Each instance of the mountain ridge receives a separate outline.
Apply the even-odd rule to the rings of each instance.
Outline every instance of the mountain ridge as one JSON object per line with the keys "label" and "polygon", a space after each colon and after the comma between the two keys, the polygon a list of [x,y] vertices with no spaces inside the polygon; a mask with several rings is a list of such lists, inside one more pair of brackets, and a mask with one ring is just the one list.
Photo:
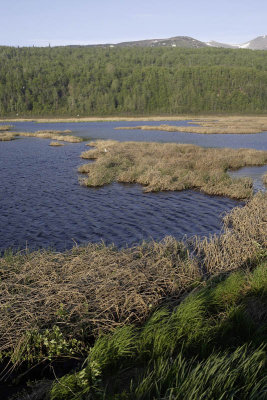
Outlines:
{"label": "mountain ridge", "polygon": [[193,48],[214,47],[223,48],[240,49],[263,50],[267,50],[267,35],[262,35],[242,44],[233,44],[218,42],[213,40],[206,42],[187,36],[177,36],[169,38],[151,39],[146,39],[134,41],[130,41],[115,43],[97,44],[87,45],[85,46],[92,47],[153,47],[176,47]]}
{"label": "mountain ridge", "polygon": [[267,50],[267,35],[262,35],[242,44],[230,44],[217,42],[215,41],[205,42],[208,46],[213,47],[222,47],[227,48],[242,49],[247,48],[245,49],[258,50]]}

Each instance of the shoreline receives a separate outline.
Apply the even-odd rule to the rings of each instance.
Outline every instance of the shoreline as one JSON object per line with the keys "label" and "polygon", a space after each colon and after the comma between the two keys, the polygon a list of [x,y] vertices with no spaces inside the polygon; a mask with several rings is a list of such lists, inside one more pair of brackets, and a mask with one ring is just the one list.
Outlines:
{"label": "shoreline", "polygon": [[[62,252],[44,251],[9,253],[0,258],[0,265],[3,277],[0,286],[0,295],[4,311],[0,330],[2,363],[0,363],[1,389],[8,392],[11,387],[16,393],[16,398],[35,398],[40,391],[53,400],[71,399],[85,390],[94,396],[95,387],[104,395],[103,388],[109,387],[109,393],[119,394],[126,367],[129,375],[128,382],[136,382],[133,388],[135,393],[148,374],[161,368],[162,363],[149,366],[148,361],[161,356],[168,366],[172,357],[184,357],[182,367],[194,357],[197,372],[206,363],[210,369],[210,359],[221,360],[218,368],[225,366],[225,379],[229,381],[229,371],[235,371],[239,364],[249,371],[253,367],[262,369],[262,377],[266,376],[266,365],[261,362],[266,356],[261,343],[266,343],[266,333],[262,329],[266,323],[265,303],[266,271],[266,239],[264,230],[266,194],[257,194],[242,208],[237,207],[224,217],[224,231],[219,235],[204,239],[196,237],[194,241],[178,241],[169,236],[159,242],[146,243],[121,250],[102,244],[91,243]],[[123,387],[127,390],[125,400],[133,399],[131,385]],[[174,371],[171,377],[173,383],[180,367],[172,362]],[[247,349],[253,354],[253,365],[248,363]],[[95,369],[97,380],[94,388],[91,384]],[[119,382],[118,386],[111,384],[111,377]],[[255,384],[260,385],[261,375],[256,378]],[[254,359],[257,351],[261,351],[259,359]],[[228,361],[233,358],[236,363],[229,366]],[[36,382],[26,387],[23,382]],[[190,250],[194,249],[194,255],[190,257]],[[146,391],[143,398],[149,398]],[[144,376],[144,368],[149,367]],[[240,320],[242,331],[240,335]]]}
{"label": "shoreline", "polygon": [[215,114],[198,114],[200,115],[192,114],[193,115],[187,114],[183,115],[179,115],[165,116],[160,115],[150,116],[140,116],[128,117],[124,116],[94,117],[52,117],[22,118],[11,118],[13,117],[0,118],[0,123],[7,122],[26,122],[49,123],[65,123],[78,122],[109,122],[132,121],[132,122],[139,121],[175,121],[194,120],[205,119],[210,120],[226,118],[232,119],[241,118],[266,118],[266,114],[261,114],[257,115],[253,114]]}

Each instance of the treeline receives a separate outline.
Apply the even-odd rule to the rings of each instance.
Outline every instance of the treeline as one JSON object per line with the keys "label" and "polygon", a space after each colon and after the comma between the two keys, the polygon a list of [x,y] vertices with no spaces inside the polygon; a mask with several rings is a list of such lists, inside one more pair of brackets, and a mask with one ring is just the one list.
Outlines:
{"label": "treeline", "polygon": [[262,113],[267,111],[267,51],[259,51],[210,48],[193,49],[171,48],[123,48],[73,47],[69,46],[50,48],[26,48],[0,47],[0,116],[7,116],[36,116],[63,115],[76,116],[130,114],[128,115],[156,114],[205,113]]}

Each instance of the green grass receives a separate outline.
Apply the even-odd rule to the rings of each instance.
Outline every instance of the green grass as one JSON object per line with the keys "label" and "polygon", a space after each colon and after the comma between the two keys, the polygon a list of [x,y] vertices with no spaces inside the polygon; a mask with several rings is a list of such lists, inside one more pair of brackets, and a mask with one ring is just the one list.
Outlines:
{"label": "green grass", "polygon": [[[263,261],[254,269],[235,272],[226,277],[217,278],[207,282],[206,287],[192,293],[177,307],[173,309],[159,308],[140,329],[128,326],[118,329],[112,334],[100,337],[90,351],[84,368],[63,378],[53,385],[51,392],[51,400],[86,399],[169,399],[206,399],[252,399],[265,399],[267,387],[266,343],[267,339],[267,262]],[[255,310],[251,305],[256,301],[258,305]],[[260,315],[260,309],[266,311]]]}
{"label": "green grass", "polygon": [[[243,207],[237,207],[225,217],[225,232],[219,236],[182,243],[168,237],[161,243],[146,243],[132,248],[120,250],[102,245],[90,245],[63,253],[56,253],[47,251],[19,253],[6,252],[0,260],[1,333],[0,337],[2,361],[9,361],[8,368],[4,369],[2,363],[1,378],[9,378],[12,371],[18,381],[24,378],[25,369],[31,369],[36,365],[51,365],[54,371],[49,381],[39,381],[32,391],[35,400],[82,400],[93,399],[120,400],[149,399],[153,400],[194,399],[227,399],[245,400],[263,399],[266,394],[267,288],[266,195],[259,193]],[[76,362],[61,375],[56,365],[67,361]],[[18,399],[28,399],[29,391]],[[193,253],[188,252],[188,243]]]}

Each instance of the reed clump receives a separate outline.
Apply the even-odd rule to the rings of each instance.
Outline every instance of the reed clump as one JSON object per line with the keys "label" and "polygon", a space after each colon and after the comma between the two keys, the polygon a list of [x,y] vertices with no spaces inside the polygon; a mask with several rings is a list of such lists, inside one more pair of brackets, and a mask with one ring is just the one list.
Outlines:
{"label": "reed clump", "polygon": [[13,127],[10,125],[0,125],[0,132],[7,131],[8,131]]}
{"label": "reed clump", "polygon": [[[211,276],[229,272],[253,265],[266,254],[267,242],[267,194],[259,193],[244,207],[235,209],[224,219],[225,231],[221,236],[213,236],[208,240],[196,239],[183,243],[167,236],[161,243],[152,242],[120,250],[103,244],[92,244],[61,253],[46,251],[18,254],[7,253],[0,260],[0,303],[1,313],[0,336],[0,353],[2,357],[10,357],[13,365],[27,359],[32,362],[49,357],[62,356],[71,357],[84,349],[100,334],[113,331],[117,327],[122,327],[130,323],[141,325],[156,307],[175,303],[191,289]],[[56,340],[58,347],[49,346],[50,340]]]}
{"label": "reed clump", "polygon": [[50,139],[63,142],[75,143],[79,143],[83,141],[83,139],[79,137],[71,135],[68,134],[72,132],[69,130],[60,131],[54,130],[39,130],[41,131],[31,132],[7,132],[1,133],[0,131],[0,141],[7,141],[16,139],[17,136],[28,137],[35,137],[39,138]]}
{"label": "reed clump", "polygon": [[233,394],[237,394],[239,399],[264,399],[266,392],[266,375],[267,371],[266,352],[266,336],[267,316],[266,308],[267,294],[267,262],[263,261],[250,270],[235,272],[216,280],[209,280],[205,287],[192,293],[177,306],[172,309],[164,307],[156,311],[139,330],[130,325],[117,329],[111,334],[100,337],[90,351],[83,367],[53,383],[50,394],[52,400],[72,400],[74,394],[76,399],[90,398],[137,400],[151,399],[155,400],[214,399],[234,399]]}
{"label": "reed clump", "polygon": [[0,353],[12,350],[14,354],[20,353],[22,344],[25,333],[35,329],[46,329],[58,324],[68,337],[90,337],[100,332],[108,331],[127,322],[143,322],[152,308],[166,297],[178,297],[200,276],[197,266],[194,262],[189,261],[189,255],[184,245],[171,238],[166,238],[163,242],[146,244],[118,251],[115,247],[107,247],[102,244],[89,244],[85,247],[75,248],[64,253],[58,253],[43,251],[20,255],[0,259],[0,272],[1,276],[0,289],[1,318],[0,331]]}
{"label": "reed clump", "polygon": [[39,134],[50,134],[48,133],[55,134],[68,134],[73,132],[70,130],[39,130],[34,133]]}
{"label": "reed clump", "polygon": [[267,117],[225,117],[213,118],[212,117],[203,119],[197,118],[193,118],[191,119],[193,126],[176,126],[163,124],[158,126],[143,125],[134,127],[116,127],[115,129],[119,130],[123,129],[132,130],[138,129],[145,130],[155,130],[173,132],[184,132],[206,134],[253,134],[267,131]]}
{"label": "reed clump", "polygon": [[247,203],[245,207],[235,208],[224,217],[224,233],[219,236],[215,235],[210,238],[205,238],[200,241],[197,237],[192,246],[194,249],[194,254],[197,259],[201,261],[206,271],[210,274],[222,272],[226,269],[229,270],[245,265],[248,259],[252,259],[257,252],[257,249],[267,249],[267,194],[260,193],[253,197],[251,201]]}
{"label": "reed clump", "polygon": [[263,175],[262,179],[265,185],[267,185],[267,173]]}
{"label": "reed clump", "polygon": [[59,147],[60,146],[64,146],[64,143],[60,142],[52,142],[54,141],[50,142],[49,146]]}
{"label": "reed clump", "polygon": [[0,131],[0,141],[10,141],[15,139],[16,134],[11,132],[7,132],[1,133]]}
{"label": "reed clump", "polygon": [[71,135],[68,134],[69,130],[64,131],[44,130],[40,130],[42,131],[30,132],[17,132],[14,134],[18,136],[29,137],[33,137],[49,139],[66,142],[75,143],[79,143],[83,141],[83,139],[82,138]]}
{"label": "reed clump", "polygon": [[115,181],[125,183],[138,183],[144,186],[144,192],[171,190],[197,189],[211,195],[221,195],[239,199],[249,198],[253,193],[252,182],[249,178],[231,178],[226,171],[237,169],[245,166],[262,165],[267,164],[267,151],[260,151],[249,149],[203,148],[196,145],[168,143],[164,144],[157,143],[119,142],[109,140],[89,143],[94,149],[82,153],[81,157],[85,159],[93,159],[97,161],[80,167],[78,171],[89,174],[87,178],[80,180],[82,184],[90,187],[101,186]]}

